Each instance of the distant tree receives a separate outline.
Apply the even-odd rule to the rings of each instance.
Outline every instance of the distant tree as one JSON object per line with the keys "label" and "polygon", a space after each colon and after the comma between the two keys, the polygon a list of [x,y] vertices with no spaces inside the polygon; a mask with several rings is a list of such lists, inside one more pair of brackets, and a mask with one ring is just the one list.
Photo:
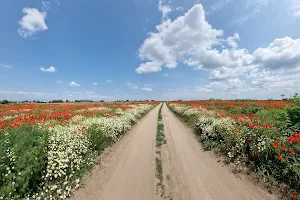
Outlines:
{"label": "distant tree", "polygon": [[104,100],[100,100],[100,102],[106,102]]}
{"label": "distant tree", "polygon": [[69,103],[71,101],[67,100],[66,99],[66,103]]}
{"label": "distant tree", "polygon": [[282,99],[284,99],[285,95],[283,94],[281,94]]}
{"label": "distant tree", "polygon": [[10,102],[8,100],[4,100],[0,103],[3,104],[8,104]]}
{"label": "distant tree", "polygon": [[90,102],[93,102],[93,100],[90,100]]}
{"label": "distant tree", "polygon": [[129,102],[129,100],[125,100],[128,102]]}

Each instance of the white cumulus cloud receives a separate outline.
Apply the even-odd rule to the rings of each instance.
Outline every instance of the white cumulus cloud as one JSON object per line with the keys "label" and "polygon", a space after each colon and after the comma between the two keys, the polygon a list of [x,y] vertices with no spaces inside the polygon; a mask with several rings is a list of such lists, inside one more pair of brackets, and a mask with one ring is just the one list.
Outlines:
{"label": "white cumulus cloud", "polygon": [[19,35],[25,38],[33,35],[39,32],[47,30],[48,28],[45,22],[46,16],[47,16],[47,12],[42,12],[35,8],[24,8],[23,11],[24,15],[25,14],[19,22],[20,27],[18,30]]}
{"label": "white cumulus cloud", "polygon": [[55,67],[51,66],[48,68],[40,67],[40,70],[43,72],[56,72],[56,71]]}
{"label": "white cumulus cloud", "polygon": [[171,6],[167,5],[162,5],[162,1],[159,1],[159,3],[158,7],[159,11],[163,12],[162,13],[162,17],[163,19],[167,18],[168,12],[169,14],[172,10]]}
{"label": "white cumulus cloud", "polygon": [[28,94],[22,91],[19,92],[18,93],[18,94],[22,94],[23,95]]}
{"label": "white cumulus cloud", "polygon": [[70,83],[71,88],[72,87],[80,87],[80,85],[73,81]]}
{"label": "white cumulus cloud", "polygon": [[142,63],[135,71],[140,74],[147,73],[149,73],[161,71],[161,67],[159,63],[154,61],[150,62]]}
{"label": "white cumulus cloud", "polygon": [[152,88],[145,87],[140,90],[147,91],[152,91]]}
{"label": "white cumulus cloud", "polygon": [[236,41],[240,40],[240,37],[238,33],[235,33],[234,35],[227,38],[226,41],[228,45],[234,48],[238,48],[236,47],[238,46]]}
{"label": "white cumulus cloud", "polygon": [[288,0],[290,4],[290,7],[292,11],[294,16],[299,17],[300,17],[300,1],[298,0]]}

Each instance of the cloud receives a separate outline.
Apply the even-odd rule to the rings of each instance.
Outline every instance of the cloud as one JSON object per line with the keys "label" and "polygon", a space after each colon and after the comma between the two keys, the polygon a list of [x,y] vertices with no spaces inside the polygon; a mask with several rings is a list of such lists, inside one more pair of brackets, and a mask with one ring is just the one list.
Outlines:
{"label": "cloud", "polygon": [[96,82],[92,83],[95,85],[98,85],[98,83]]}
{"label": "cloud", "polygon": [[54,0],[59,7],[60,5],[60,1],[58,0]]}
{"label": "cloud", "polygon": [[167,73],[163,74],[164,76],[168,77],[169,75],[170,74]]}
{"label": "cloud", "polygon": [[96,94],[96,92],[90,91],[86,91],[87,94]]}
{"label": "cloud", "polygon": [[162,14],[162,19],[163,19],[167,18],[168,12],[169,14],[172,10],[171,6],[167,5],[162,5],[162,1],[159,1],[159,3],[158,8],[160,12],[161,10]]}
{"label": "cloud", "polygon": [[1,91],[0,89],[0,94],[12,94],[16,92],[10,91]]}
{"label": "cloud", "polygon": [[70,83],[71,88],[72,87],[80,87],[80,85],[73,81]]}
{"label": "cloud", "polygon": [[247,0],[245,5],[245,9],[248,10],[250,10],[250,12],[238,18],[231,21],[227,26],[231,26],[237,24],[237,25],[241,25],[247,21],[257,16],[261,11],[261,9],[269,5],[269,3],[273,1],[274,0]]}
{"label": "cloud", "polygon": [[9,68],[13,68],[11,66],[3,64],[0,64],[0,67]]}
{"label": "cloud", "polygon": [[224,6],[233,2],[233,0],[220,0],[216,2],[208,7],[207,15],[208,15],[216,11],[221,10]]}
{"label": "cloud", "polygon": [[212,92],[212,89],[207,88],[203,87],[199,87],[198,90],[200,92]]}
{"label": "cloud", "polygon": [[37,96],[53,96],[54,94],[53,93],[41,92],[33,92],[30,94]]}
{"label": "cloud", "polygon": [[184,11],[184,8],[180,6],[177,6],[175,9],[178,11]]}
{"label": "cloud", "polygon": [[148,91],[152,91],[152,88],[146,86],[152,86],[149,84],[145,84],[143,85],[147,87],[140,87],[132,83],[128,82],[126,83],[129,88],[133,89],[137,92],[139,91],[137,90]]}
{"label": "cloud", "polygon": [[113,81],[111,80],[106,80],[107,83],[111,83]]}
{"label": "cloud", "polygon": [[196,91],[205,92],[213,92],[213,89],[218,88],[225,88],[225,86],[222,82],[216,81],[212,81],[214,82],[210,82],[209,84],[202,86],[198,86],[196,87]]}
{"label": "cloud", "polygon": [[158,62],[152,61],[154,62],[150,62],[142,63],[135,71],[140,74],[147,73],[149,73],[161,71],[161,66],[159,65],[162,65]]}
{"label": "cloud", "polygon": [[40,67],[40,70],[43,72],[56,72],[56,71],[55,67],[51,66],[48,68]]}
{"label": "cloud", "polygon": [[290,6],[294,16],[299,17],[300,17],[300,1],[298,0],[289,0],[289,1],[291,5],[292,6]]}
{"label": "cloud", "polygon": [[236,41],[239,41],[240,39],[240,37],[238,33],[235,33],[234,35],[227,38],[226,41],[228,45],[234,48],[237,48],[238,46]]}
{"label": "cloud", "polygon": [[23,95],[28,94],[22,91],[19,92],[18,93],[18,94],[22,94]]}
{"label": "cloud", "polygon": [[45,11],[49,10],[50,8],[51,2],[49,1],[42,1],[42,10]]}
{"label": "cloud", "polygon": [[59,0],[43,0],[42,3],[42,10],[45,11],[50,10],[51,9],[51,5],[53,2],[58,6],[60,6],[60,4]]}
{"label": "cloud", "polygon": [[100,95],[92,94],[88,94],[89,99],[90,98],[97,99],[104,99],[108,98],[108,96]]}
{"label": "cloud", "polygon": [[147,91],[152,91],[152,88],[145,87],[140,90]]}
{"label": "cloud", "polygon": [[300,39],[295,39],[295,40],[289,37],[284,37],[286,38],[278,38],[273,41],[267,48],[259,48],[255,50],[253,54],[254,56],[254,63],[259,65],[270,69],[287,68],[292,68],[300,66]]}
{"label": "cloud", "polygon": [[128,82],[126,83],[129,88],[137,90],[138,89],[140,88],[136,85],[132,83]]}
{"label": "cloud", "polygon": [[148,62],[141,64],[136,70],[137,73],[148,73],[160,71],[162,66],[169,68],[176,68],[178,61],[183,60],[192,59],[198,55],[205,53],[207,54],[207,62],[211,62],[211,57],[218,53],[217,50],[211,50],[213,46],[220,44],[220,38],[223,34],[222,30],[213,29],[211,25],[205,20],[205,13],[201,4],[197,4],[191,8],[185,15],[177,17],[173,22],[169,19],[163,20],[162,23],[156,26],[156,32],[149,32],[149,37],[145,39],[139,50],[139,56],[141,60],[148,60]]}
{"label": "cloud", "polygon": [[47,14],[47,12],[40,12],[38,9],[34,8],[24,8],[23,11],[24,15],[25,14],[19,22],[20,28],[18,29],[18,33],[24,38],[35,35],[38,32],[44,31],[48,29],[47,25],[46,25],[45,21]]}
{"label": "cloud", "polygon": [[62,81],[58,80],[57,83],[58,84],[62,83]]}
{"label": "cloud", "polygon": [[[294,89],[296,82],[287,80],[277,80],[280,75],[278,70],[283,70],[288,73],[296,72],[300,67],[300,39],[295,39],[288,37],[274,39],[270,44],[265,47],[258,48],[251,52],[246,49],[239,48],[240,35],[236,33],[224,39],[223,30],[214,29],[206,20],[204,11],[202,5],[197,4],[184,14],[172,20],[168,18],[164,20],[156,26],[156,31],[150,32],[139,48],[139,57],[143,62],[136,70],[137,73],[149,73],[162,71],[162,67],[170,68],[175,68],[179,62],[198,70],[204,70],[209,72],[209,80],[214,81],[222,81],[222,88],[215,85],[206,85],[197,87],[197,91],[208,92],[219,90],[222,92],[240,92],[238,93],[253,91],[264,87],[268,84],[274,85],[278,88],[281,84]],[[270,1],[266,0],[262,2],[258,0],[250,2],[247,6],[255,8],[257,13],[263,6],[268,5]],[[250,77],[257,72],[254,70],[258,70],[257,73],[264,74],[264,78]],[[242,82],[236,83],[238,80]]]}

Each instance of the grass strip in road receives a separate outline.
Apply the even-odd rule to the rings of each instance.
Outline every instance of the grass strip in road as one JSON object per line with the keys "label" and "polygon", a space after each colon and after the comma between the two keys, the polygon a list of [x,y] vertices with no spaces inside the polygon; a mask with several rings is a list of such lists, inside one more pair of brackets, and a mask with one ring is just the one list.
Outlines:
{"label": "grass strip in road", "polygon": [[161,192],[160,196],[163,197],[165,194],[165,188],[163,182],[163,169],[161,155],[161,149],[162,145],[166,143],[164,132],[164,126],[162,122],[162,116],[161,112],[163,104],[162,104],[159,110],[158,116],[158,120],[156,138],[156,153],[158,154],[156,158],[155,157],[156,169],[156,177],[157,177],[159,181],[157,184],[157,193],[160,188]]}

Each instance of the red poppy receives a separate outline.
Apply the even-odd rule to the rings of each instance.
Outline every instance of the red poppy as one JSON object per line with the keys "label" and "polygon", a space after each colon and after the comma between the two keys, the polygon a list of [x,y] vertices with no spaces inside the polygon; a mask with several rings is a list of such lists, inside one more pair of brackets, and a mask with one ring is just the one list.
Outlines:
{"label": "red poppy", "polygon": [[285,150],[285,146],[283,144],[281,147],[282,152],[283,151]]}
{"label": "red poppy", "polygon": [[289,152],[293,154],[294,152],[294,150],[293,149],[289,149]]}
{"label": "red poppy", "polygon": [[277,137],[276,140],[277,142],[281,139]]}
{"label": "red poppy", "polygon": [[274,143],[271,145],[276,148],[276,146],[277,148],[279,144],[278,143],[278,142]]}
{"label": "red poppy", "polygon": [[278,160],[281,160],[283,157],[284,156],[278,155]]}
{"label": "red poppy", "polygon": [[294,130],[293,135],[297,135],[297,132],[295,131]]}
{"label": "red poppy", "polygon": [[288,138],[288,142],[289,141],[293,143],[297,141],[295,137],[291,136]]}
{"label": "red poppy", "polygon": [[293,199],[293,200],[297,198],[295,197],[297,197],[295,193],[293,192],[291,195],[291,199]]}
{"label": "red poppy", "polygon": [[85,132],[84,134],[85,138],[87,135]]}
{"label": "red poppy", "polygon": [[247,140],[250,141],[253,139],[250,137],[249,136]]}
{"label": "red poppy", "polygon": [[260,153],[256,153],[256,156],[259,157],[260,157],[261,154]]}

